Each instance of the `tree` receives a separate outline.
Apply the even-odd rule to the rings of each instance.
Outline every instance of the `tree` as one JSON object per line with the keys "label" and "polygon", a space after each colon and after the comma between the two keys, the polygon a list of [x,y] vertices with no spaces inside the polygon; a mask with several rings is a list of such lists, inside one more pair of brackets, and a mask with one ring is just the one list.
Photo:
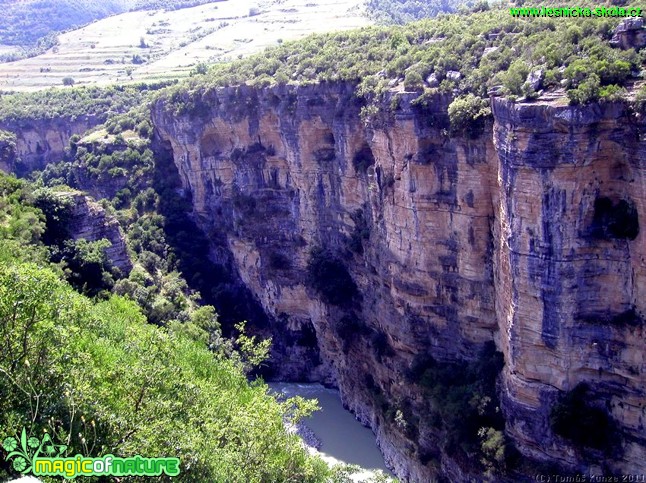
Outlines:
{"label": "tree", "polygon": [[[187,332],[161,328],[148,324],[133,301],[115,296],[98,304],[76,293],[50,270],[15,262],[0,266],[0,435],[12,435],[25,425],[33,435],[47,431],[51,438],[68,446],[70,454],[82,453],[87,456],[113,455],[179,456],[183,468],[177,481],[289,481],[324,482],[330,473],[323,461],[309,456],[296,436],[287,432],[283,421],[295,421],[314,410],[313,403],[297,397],[280,403],[268,394],[266,384],[247,382],[241,359],[215,355],[206,348],[204,341],[187,336]],[[198,316],[210,327],[211,310],[207,309]],[[6,466],[0,466],[0,477],[7,477]]]}

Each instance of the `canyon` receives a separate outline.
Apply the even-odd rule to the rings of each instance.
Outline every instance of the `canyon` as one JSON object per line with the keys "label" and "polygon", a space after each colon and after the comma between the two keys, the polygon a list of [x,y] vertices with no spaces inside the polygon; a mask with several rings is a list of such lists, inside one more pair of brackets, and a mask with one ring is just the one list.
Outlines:
{"label": "canyon", "polygon": [[[476,476],[468,451],[450,451],[428,414],[428,399],[418,377],[429,359],[441,364],[476,364],[483,348],[494,344],[505,360],[496,388],[506,436],[519,453],[518,459],[585,474],[636,473],[646,471],[644,326],[645,248],[640,220],[645,207],[646,123],[627,101],[571,107],[557,95],[527,103],[492,98],[492,119],[453,134],[447,112],[451,97],[438,94],[420,104],[417,93],[391,92],[378,114],[366,117],[350,83],[299,86],[216,88],[202,92],[189,110],[161,99],[152,110],[159,150],[173,160],[184,190],[191,197],[195,220],[211,241],[213,257],[230,258],[245,286],[251,290],[269,316],[274,343],[269,379],[321,382],[339,388],[344,404],[373,431],[389,465],[403,481],[429,481],[439,476],[455,481]],[[585,393],[585,407],[603,409],[619,436],[612,449],[582,448],[554,431],[554,407],[576,388]]]}
{"label": "canyon", "polygon": [[[499,480],[518,481],[539,470],[588,475],[646,472],[646,370],[644,332],[646,265],[642,215],[646,210],[646,122],[631,100],[573,107],[557,92],[526,103],[492,97],[492,116],[455,132],[447,113],[451,95],[426,96],[394,89],[370,116],[351,82],[296,86],[215,88],[173,99],[161,98],[152,107],[157,174],[178,180],[178,190],[191,200],[193,220],[209,241],[211,261],[230,268],[238,285],[251,293],[267,315],[253,331],[272,340],[272,357],[263,374],[267,380],[319,382],[339,389],[344,405],[373,432],[389,467],[405,482],[480,480],[487,469]],[[90,118],[76,120],[18,120],[0,127],[16,134],[15,154],[4,159],[3,169],[23,174],[61,158],[72,134],[80,134],[100,121]],[[504,459],[456,442],[449,426],[438,422],[439,404],[453,401],[437,388],[458,387],[474,415],[457,413],[456,419],[484,422],[484,433],[471,434],[478,447],[488,428],[498,430],[508,449]],[[125,274],[131,267],[123,237],[114,220],[79,193],[77,236],[112,240],[112,256]],[[569,397],[592,414],[602,413],[600,432],[613,441],[583,446],[558,427],[558,410]],[[496,367],[489,394],[476,394],[474,377],[482,367]],[[450,380],[438,387],[432,377]],[[477,459],[489,455],[486,465]]]}

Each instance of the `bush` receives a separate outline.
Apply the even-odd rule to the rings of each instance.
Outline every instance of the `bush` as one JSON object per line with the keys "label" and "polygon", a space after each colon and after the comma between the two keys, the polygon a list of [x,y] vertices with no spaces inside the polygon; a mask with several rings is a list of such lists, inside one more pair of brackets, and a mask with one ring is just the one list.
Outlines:
{"label": "bush", "polygon": [[520,96],[523,92],[523,86],[529,73],[529,68],[525,61],[517,60],[512,63],[507,71],[501,75],[506,92],[509,94]]}
{"label": "bush", "polygon": [[53,249],[53,258],[54,262],[65,261],[69,273],[68,278],[71,284],[80,291],[91,296],[98,294],[102,290],[108,290],[112,287],[114,282],[110,264],[105,251],[112,244],[109,240],[103,239],[92,242],[83,239],[78,240],[68,240],[64,242],[63,247]]}
{"label": "bush", "polygon": [[567,95],[573,105],[584,105],[598,100],[600,92],[600,80],[598,75],[594,74],[590,74],[590,76],[584,81],[580,83],[578,87],[567,91]]}
{"label": "bush", "polygon": [[467,131],[471,134],[477,134],[478,130],[482,127],[484,119],[491,115],[491,110],[488,106],[488,102],[484,99],[477,97],[472,94],[466,94],[468,95],[459,97],[452,101],[448,108],[448,112],[451,125],[451,129],[454,133]]}
{"label": "bush", "polygon": [[16,141],[17,139],[15,134],[11,132],[0,130],[0,162],[8,162],[14,158],[16,151]]}
{"label": "bush", "polygon": [[66,86],[72,86],[75,84],[75,80],[71,77],[64,77],[62,80],[63,85]]}
{"label": "bush", "polygon": [[[480,429],[487,428],[502,430],[504,426],[504,421],[500,412],[498,398],[496,391],[496,380],[504,364],[502,353],[497,352],[493,343],[488,343],[483,348],[476,360],[468,363],[460,362],[438,362],[431,355],[421,356],[412,364],[409,376],[410,380],[421,385],[430,400],[429,409],[429,419],[436,421],[435,426],[445,431],[445,447],[450,450],[461,448],[466,452],[475,451],[482,451]],[[485,446],[486,451],[490,450]]]}
{"label": "bush", "polygon": [[[211,481],[290,481],[325,482],[329,472],[323,461],[308,456],[297,437],[286,432],[284,421],[295,421],[312,411],[314,406],[301,398],[278,402],[269,395],[267,386],[261,382],[249,383],[244,372],[245,356],[237,353],[216,356],[206,348],[207,332],[195,325],[174,324],[167,330],[147,323],[138,309],[131,301],[115,296],[98,304],[76,293],[52,272],[29,264],[2,265],[0,269],[0,321],[13,320],[11,325],[0,323],[0,374],[0,432],[3,436],[15,434],[25,425],[32,435],[47,433],[67,445],[70,454],[132,456],[136,455],[179,457],[182,464],[178,482]],[[255,353],[253,338],[241,336],[238,340],[245,352]],[[206,313],[206,327],[217,332],[212,313]],[[7,466],[0,465],[0,479],[8,479]]]}
{"label": "bush", "polygon": [[635,107],[637,111],[642,113],[646,113],[646,85],[645,85],[637,92],[636,97]]}
{"label": "bush", "polygon": [[410,70],[406,73],[404,83],[405,89],[411,91],[415,91],[421,89],[424,85],[424,81],[421,74],[415,70]]}

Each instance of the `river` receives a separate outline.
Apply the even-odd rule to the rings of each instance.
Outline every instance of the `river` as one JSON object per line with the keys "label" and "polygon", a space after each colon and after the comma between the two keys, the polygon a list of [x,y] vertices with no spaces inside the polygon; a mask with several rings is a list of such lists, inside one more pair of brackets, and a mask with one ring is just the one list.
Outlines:
{"label": "river", "polygon": [[375,437],[371,430],[365,427],[348,411],[343,406],[338,391],[326,388],[318,384],[276,383],[268,383],[271,389],[288,397],[301,396],[310,399],[317,399],[321,408],[310,417],[304,420],[303,424],[312,431],[320,443],[319,454],[330,465],[341,463],[356,465],[368,470],[383,470],[387,475],[391,475],[376,444]]}

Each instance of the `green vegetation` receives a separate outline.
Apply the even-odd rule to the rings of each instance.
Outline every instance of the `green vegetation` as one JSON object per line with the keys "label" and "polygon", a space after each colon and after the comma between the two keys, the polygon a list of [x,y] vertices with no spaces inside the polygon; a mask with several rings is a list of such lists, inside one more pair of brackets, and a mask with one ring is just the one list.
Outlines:
{"label": "green vegetation", "polygon": [[[323,462],[307,456],[296,436],[287,434],[282,419],[297,420],[313,409],[313,405],[301,399],[293,399],[280,403],[267,394],[267,386],[260,382],[248,383],[240,360],[205,347],[206,332],[189,322],[164,329],[148,324],[134,303],[115,296],[101,302],[94,302],[76,293],[51,270],[16,260],[5,260],[0,263],[0,341],[3,349],[0,358],[0,435],[13,435],[25,425],[31,434],[42,434],[45,430],[55,439],[68,445],[71,453],[97,456],[109,453],[116,455],[176,456],[182,460],[179,481],[243,482],[254,481],[324,481],[329,471]],[[0,465],[0,475],[6,478],[11,471],[4,460]]]}
{"label": "green vegetation", "polygon": [[122,2],[118,0],[110,0],[99,2],[91,0],[30,0],[18,2],[7,0],[0,2],[3,13],[2,20],[0,20],[0,44],[30,47],[34,47],[44,38],[51,34],[89,23],[94,20],[120,12]]}
{"label": "green vegetation", "polygon": [[448,112],[451,126],[451,130],[455,133],[459,132],[468,131],[472,134],[479,134],[484,126],[483,120],[487,117],[491,115],[491,110],[488,106],[488,101],[475,96],[472,93],[467,95],[454,99],[448,108]]}
{"label": "green vegetation", "polygon": [[403,24],[412,21],[435,16],[441,13],[448,13],[455,12],[460,5],[464,5],[464,10],[477,11],[486,10],[489,8],[486,1],[481,1],[475,2],[471,1],[465,2],[461,0],[429,0],[425,1],[419,0],[368,0],[366,3],[366,9],[370,17],[381,23],[388,23]]}
{"label": "green vegetation", "polygon": [[[312,36],[297,42],[286,42],[253,56],[230,64],[213,66],[205,75],[196,75],[165,93],[169,109],[176,113],[189,112],[197,109],[204,95],[214,87],[237,85],[309,84],[322,82],[347,81],[357,85],[356,95],[364,101],[364,117],[369,118],[377,112],[375,106],[388,105],[383,100],[393,81],[403,82],[406,88],[419,92],[422,99],[436,93],[449,93],[457,97],[470,95],[483,100],[489,99],[488,91],[493,89],[507,96],[534,98],[538,91],[564,87],[574,104],[616,98],[633,73],[642,70],[646,53],[612,48],[609,43],[613,29],[620,20],[615,18],[574,19],[570,18],[512,18],[506,9],[494,9],[467,15],[446,15],[401,26],[375,27]],[[473,98],[464,97],[474,106],[467,111],[483,117],[486,113]],[[528,82],[530,74],[537,80],[533,84]]]}
{"label": "green vegetation", "polygon": [[99,2],[95,0],[25,0],[21,1],[1,0],[0,4],[3,14],[0,20],[0,44],[22,47],[18,53],[0,56],[0,61],[12,61],[41,54],[57,44],[56,34],[79,27],[109,16],[130,11],[153,9],[174,10],[199,5],[218,0],[138,0],[134,1],[120,0],[106,0]]}
{"label": "green vegetation", "polygon": [[562,395],[552,409],[550,416],[550,421],[553,431],[557,434],[572,441],[576,446],[605,450],[609,450],[618,443],[615,425],[612,419],[606,410],[592,404],[593,400],[589,385],[581,383],[572,390]]}
{"label": "green vegetation", "polygon": [[[0,238],[3,242],[2,251],[0,251],[0,258],[14,254],[22,253],[27,260],[44,259],[46,255],[39,243],[46,230],[45,217],[41,210],[33,206],[33,199],[32,190],[28,188],[25,182],[0,174]],[[25,246],[32,247],[32,250],[23,250]]]}
{"label": "green vegetation", "polygon": [[15,134],[11,132],[0,130],[0,163],[5,162],[9,162],[13,157],[15,153],[17,139]]}
{"label": "green vegetation", "polygon": [[9,94],[0,95],[0,121],[5,123],[27,119],[33,120],[61,118],[72,121],[78,118],[87,117],[94,117],[101,123],[113,115],[125,113],[137,106],[145,105],[150,93],[168,85],[166,84],[138,84],[125,86],[117,85],[103,88],[97,87],[79,87],[71,89],[50,89],[31,93]]}
{"label": "green vegetation", "polygon": [[[217,306],[222,330],[227,337],[235,333],[235,324],[241,320],[248,320],[252,331],[262,329],[267,323],[264,313],[247,288],[234,283],[230,265],[225,262],[217,265],[209,260],[209,241],[190,218],[191,203],[178,192],[180,182],[172,159],[159,151],[155,157],[152,150],[152,127],[149,107],[146,102],[148,92],[141,92],[141,104],[122,114],[113,111],[106,122],[83,136],[72,136],[64,161],[48,164],[44,171],[33,174],[38,183],[53,189],[82,189],[99,199],[108,211],[116,216],[125,232],[135,266],[131,273],[122,279],[109,265],[100,264],[100,277],[97,265],[79,262],[77,247],[65,246],[66,231],[49,237],[50,230],[66,224],[49,222],[44,241],[49,245],[56,246],[52,260],[89,268],[78,277],[72,274],[68,278],[74,285],[89,294],[104,294],[109,291],[135,300],[149,321],[163,326],[174,320],[188,320],[197,303]],[[94,98],[89,103],[84,97],[76,108],[78,112],[94,108]],[[53,210],[59,197],[41,205],[44,211]],[[55,213],[56,220],[64,219],[64,210]],[[56,107],[66,113],[67,107]]]}
{"label": "green vegetation", "polygon": [[496,351],[493,343],[487,343],[476,360],[469,362],[438,362],[432,356],[418,357],[411,367],[409,380],[420,385],[428,398],[428,414],[427,421],[430,425],[444,434],[442,446],[450,454],[462,453],[471,459],[477,454],[484,470],[504,472],[507,449],[503,433],[504,421],[500,408],[496,388],[496,380],[504,364],[502,353]]}

